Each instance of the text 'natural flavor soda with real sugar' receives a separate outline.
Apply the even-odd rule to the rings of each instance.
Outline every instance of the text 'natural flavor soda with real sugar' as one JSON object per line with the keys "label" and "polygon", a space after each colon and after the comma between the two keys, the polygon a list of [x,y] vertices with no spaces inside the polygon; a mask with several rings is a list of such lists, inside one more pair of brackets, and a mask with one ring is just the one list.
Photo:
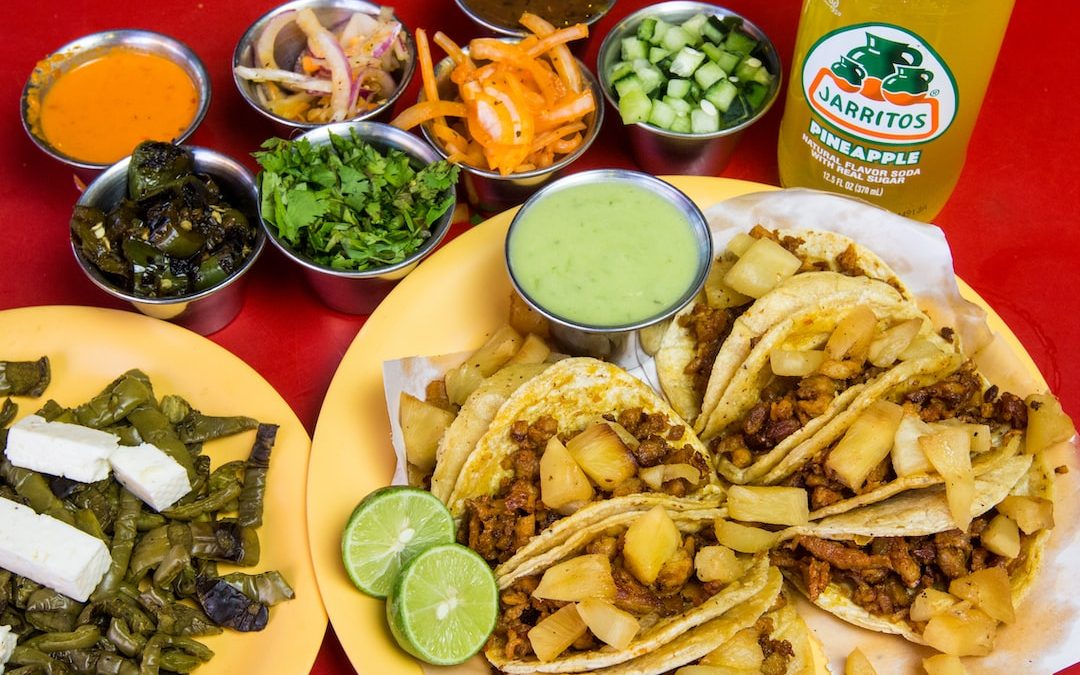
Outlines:
{"label": "text 'natural flavor soda with real sugar'", "polygon": [[779,140],[779,170],[782,185],[809,187],[857,196],[908,217],[927,221],[936,216],[950,195],[962,169],[968,143],[1013,6],[1013,0],[804,0]]}

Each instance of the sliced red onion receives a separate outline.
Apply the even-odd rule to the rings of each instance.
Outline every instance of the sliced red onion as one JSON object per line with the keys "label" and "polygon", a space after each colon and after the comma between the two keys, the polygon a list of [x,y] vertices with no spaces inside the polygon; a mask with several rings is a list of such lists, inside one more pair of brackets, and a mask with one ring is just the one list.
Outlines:
{"label": "sliced red onion", "polygon": [[372,56],[379,58],[383,56],[393,45],[401,30],[401,24],[397,22],[392,22],[389,26],[389,34],[381,40],[372,52]]}
{"label": "sliced red onion", "polygon": [[346,118],[354,98],[352,94],[354,86],[348,59],[335,37],[321,25],[313,12],[309,9],[298,10],[296,21],[298,25],[308,38],[308,44],[314,54],[326,59],[331,75],[331,121],[340,121]]}
{"label": "sliced red onion", "polygon": [[359,82],[373,81],[375,84],[374,90],[379,93],[384,97],[388,97],[396,88],[396,84],[393,78],[384,70],[380,68],[366,68],[359,73],[357,80]]}
{"label": "sliced red onion", "polygon": [[260,69],[237,66],[235,70],[240,77],[254,82],[273,82],[287,86],[291,88],[317,94],[324,95],[331,92],[331,83],[322,79],[307,76],[300,73],[278,69]]}
{"label": "sliced red onion", "polygon": [[257,65],[266,68],[278,68],[274,55],[274,48],[279,32],[287,25],[295,20],[296,10],[289,10],[272,18],[260,35],[256,42],[255,49],[255,60]]}
{"label": "sliced red onion", "polygon": [[374,33],[377,29],[379,25],[375,18],[362,12],[356,12],[351,17],[340,34],[340,39],[343,45],[348,45],[351,40],[365,37]]}

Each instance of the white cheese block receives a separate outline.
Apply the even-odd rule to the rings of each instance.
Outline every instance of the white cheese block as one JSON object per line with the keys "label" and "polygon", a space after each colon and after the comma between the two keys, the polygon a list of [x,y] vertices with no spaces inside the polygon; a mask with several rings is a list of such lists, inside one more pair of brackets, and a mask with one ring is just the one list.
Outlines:
{"label": "white cheese block", "polygon": [[116,479],[126,488],[155,510],[160,511],[167,509],[191,490],[186,470],[170,456],[152,444],[144,443],[138,446],[119,446],[109,458]]}
{"label": "white cheese block", "polygon": [[0,625],[0,675],[3,674],[5,665],[11,657],[17,641],[16,635],[11,632],[10,626],[4,625]]}
{"label": "white cheese block", "polygon": [[117,446],[117,437],[112,434],[80,425],[57,422],[49,422],[37,415],[30,415],[20,420],[9,429],[6,454],[10,462],[15,466],[86,483],[103,480],[109,476],[109,456]]}
{"label": "white cheese block", "polygon": [[85,602],[111,564],[111,556],[104,542],[76,528],[50,516],[37,514],[30,508],[0,497],[0,567],[34,581],[80,602]]}

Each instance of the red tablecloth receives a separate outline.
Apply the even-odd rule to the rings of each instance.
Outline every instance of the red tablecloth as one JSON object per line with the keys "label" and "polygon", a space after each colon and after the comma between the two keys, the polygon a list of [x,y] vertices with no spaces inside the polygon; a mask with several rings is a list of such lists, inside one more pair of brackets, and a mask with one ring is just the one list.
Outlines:
{"label": "red tablecloth", "polygon": [[[1070,70],[1077,65],[1074,42],[1075,10],[1067,0],[1017,3],[970,147],[967,163],[954,195],[937,219],[952,245],[957,273],[996,309],[1023,342],[1069,413],[1080,416],[1080,362],[1067,351],[1080,343],[1080,297],[1077,293],[1080,220],[1076,215],[1080,126]],[[277,3],[264,0],[15,0],[6,4],[8,16],[0,51],[0,193],[0,309],[34,305],[71,304],[124,308],[91,285],[78,268],[68,245],[67,223],[77,192],[69,169],[38,152],[19,127],[17,98],[37,59],[74,38],[104,29],[130,27],[157,30],[184,40],[203,58],[213,80],[213,102],[205,120],[190,142],[224,151],[257,168],[248,155],[276,129],[248,107],[235,90],[230,71],[231,54],[239,36],[252,21]],[[282,394],[311,433],[334,369],[365,318],[331,312],[315,300],[294,267],[269,246],[252,276],[241,316],[210,338],[252,365]],[[783,106],[779,104],[747,133],[724,176],[777,184],[776,137]],[[787,69],[798,23],[799,1],[727,0],[724,4],[752,19],[774,40]],[[477,33],[450,0],[401,0],[396,11],[409,26],[443,30],[456,40],[466,41]],[[575,168],[633,167],[613,115],[596,143]],[[353,672],[331,629],[312,672],[321,674]],[[644,4],[641,0],[619,0],[613,12],[595,27],[601,37],[617,19]],[[584,58],[593,65],[600,39],[593,39]],[[398,106],[414,101],[418,78]]]}

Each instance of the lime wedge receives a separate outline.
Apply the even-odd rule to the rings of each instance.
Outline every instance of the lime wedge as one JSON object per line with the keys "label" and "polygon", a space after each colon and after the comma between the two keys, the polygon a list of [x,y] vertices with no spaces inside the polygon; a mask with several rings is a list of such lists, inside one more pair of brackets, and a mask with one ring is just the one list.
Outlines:
{"label": "lime wedge", "polygon": [[420,552],[433,545],[451,543],[455,540],[454,522],[445,505],[431,493],[420,489],[396,486],[377,489],[363,499],[351,514],[342,536],[342,557],[345,568],[351,580],[361,591],[378,598],[385,598],[405,563]]}
{"label": "lime wedge", "polygon": [[418,659],[436,665],[452,665],[466,661],[481,649],[494,629],[499,607],[497,585],[492,571],[481,557],[469,548],[456,544],[433,546],[419,554],[404,567],[388,598],[387,615],[391,631],[400,646]]}

